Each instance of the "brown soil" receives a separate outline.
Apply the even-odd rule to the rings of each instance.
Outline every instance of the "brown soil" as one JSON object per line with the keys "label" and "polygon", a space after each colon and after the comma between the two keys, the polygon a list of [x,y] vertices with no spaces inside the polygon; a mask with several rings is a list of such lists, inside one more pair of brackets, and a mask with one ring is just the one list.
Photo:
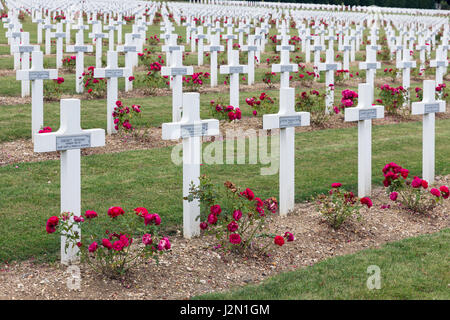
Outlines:
{"label": "brown soil", "polygon": [[[171,237],[172,250],[161,257],[159,268],[152,260],[142,265],[125,278],[120,280],[111,280],[94,273],[85,265],[81,265],[81,289],[73,292],[67,288],[66,284],[69,277],[65,267],[58,264],[39,264],[30,260],[18,263],[7,264],[0,267],[0,299],[187,299],[193,296],[210,292],[222,291],[252,283],[258,283],[267,278],[281,272],[313,265],[327,258],[353,253],[360,250],[378,247],[384,243],[418,235],[433,233],[449,227],[450,201],[446,201],[443,206],[426,215],[412,214],[401,210],[389,200],[383,189],[377,188],[373,193],[374,206],[369,210],[363,209],[363,219],[359,221],[348,221],[337,231],[330,228],[315,210],[313,203],[301,203],[296,205],[294,212],[284,218],[275,215],[268,224],[268,231],[279,234],[289,231],[295,235],[296,240],[274,249],[271,257],[245,257],[237,255],[222,255],[212,247],[216,244],[214,237],[204,236],[190,240],[182,239],[179,229],[176,236]],[[450,184],[450,175],[438,179],[439,184]],[[388,209],[380,209],[381,205],[389,203],[392,207]]]}

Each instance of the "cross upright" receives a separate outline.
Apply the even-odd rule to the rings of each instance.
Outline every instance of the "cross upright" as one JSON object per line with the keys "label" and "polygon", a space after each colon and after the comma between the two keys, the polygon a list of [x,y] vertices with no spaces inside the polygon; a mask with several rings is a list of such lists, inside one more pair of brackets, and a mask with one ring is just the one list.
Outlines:
{"label": "cross upright", "polygon": [[320,40],[321,39],[317,36],[315,36],[313,37],[314,41],[313,45],[311,49],[314,53],[314,68],[316,73],[317,71],[317,69],[320,62],[320,55],[322,50],[323,52],[324,48],[323,46],[319,44]]}
{"label": "cross upright", "polygon": [[227,61],[230,65],[231,53],[233,50],[233,40],[237,39],[237,36],[233,34],[233,27],[232,25],[227,27],[227,34],[223,36],[226,40],[227,46]]}
{"label": "cross upright", "polygon": [[[133,73],[133,68],[135,67],[137,58],[137,46],[134,41],[131,33],[130,35],[129,33],[125,35],[125,44],[123,45],[118,45],[117,47],[117,51],[120,52],[124,52],[125,54],[125,68],[131,70],[131,76]],[[133,86],[133,82],[128,79],[125,79],[125,91],[129,91],[132,90]]]}
{"label": "cross upright", "polygon": [[250,85],[254,84],[255,59],[256,54],[259,49],[259,48],[255,43],[255,35],[248,35],[247,39],[248,45],[243,46],[241,50],[249,52],[248,53],[248,85]]}
{"label": "cross upright", "polygon": [[80,124],[80,99],[62,99],[60,103],[60,126],[59,130],[55,132],[36,134],[34,144],[34,151],[39,153],[61,151],[60,166],[61,195],[60,199],[61,207],[61,213],[69,212],[74,214],[69,220],[72,227],[69,232],[63,232],[61,236],[61,264],[75,264],[78,260],[78,246],[71,244],[66,240],[68,235],[81,239],[81,231],[78,225],[74,224],[73,216],[81,216],[81,161],[80,152],[82,148],[100,147],[105,145],[105,133],[103,129],[94,129],[82,130]]}
{"label": "cross upright", "polygon": [[405,102],[405,105],[409,105],[410,96],[409,92],[410,82],[410,73],[412,68],[416,68],[416,61],[412,61],[411,58],[409,49],[405,48],[403,50],[403,57],[402,61],[398,62],[397,61],[396,67],[402,70],[402,85],[407,91],[407,98]]}
{"label": "cross upright", "polygon": [[42,15],[39,15],[33,22],[37,23],[37,44],[42,44],[42,33],[43,27],[45,23],[45,19],[42,18]]}
{"label": "cross upright", "polygon": [[127,23],[122,20],[122,14],[119,14],[119,15],[116,21],[115,22],[117,25],[117,44],[120,45],[122,44],[122,35],[123,25]]}
{"label": "cross upright", "polygon": [[10,54],[13,55],[14,65],[14,70],[16,70],[20,68],[20,55],[18,52],[14,52],[13,48],[19,45],[20,45],[22,37],[22,33],[19,28],[14,28],[10,34],[8,39],[12,40],[11,41],[10,46]]}
{"label": "cross upright", "polygon": [[366,48],[366,61],[364,62],[360,62],[359,64],[359,68],[363,70],[366,70],[366,83],[371,84],[369,85],[374,86],[374,81],[376,70],[380,68],[381,67],[381,63],[376,61],[376,52],[373,48],[372,46],[367,45]]}
{"label": "cross upright", "polygon": [[56,39],[56,66],[58,69],[62,67],[63,51],[63,38],[66,38],[66,33],[63,32],[63,24],[59,22],[56,26],[56,31],[55,33],[51,33],[51,37]]}
{"label": "cross upright", "polygon": [[170,34],[169,40],[167,45],[163,45],[162,47],[162,51],[165,52],[166,52],[166,65],[169,66],[171,61],[171,56],[174,51],[179,51],[183,52],[185,48],[181,45],[178,45],[177,42],[178,37],[177,34]]}
{"label": "cross upright", "polygon": [[280,144],[279,183],[280,215],[285,216],[294,209],[295,197],[295,127],[302,126],[310,126],[310,112],[295,112],[295,88],[282,87],[280,90],[280,106],[278,114],[267,114],[263,115],[263,130],[276,129],[280,129],[280,136],[279,134]]}
{"label": "cross upright", "polygon": [[47,17],[46,22],[43,27],[45,30],[45,55],[50,55],[51,53],[51,30],[56,28],[56,26],[51,24],[49,17]]}
{"label": "cross upright", "polygon": [[446,72],[448,65],[448,60],[443,58],[443,50],[442,46],[438,46],[436,50],[436,59],[430,61],[430,66],[436,68],[436,73],[435,77],[436,83],[437,85],[442,84],[443,84],[443,77]]}
{"label": "cross upright", "polygon": [[210,58],[210,69],[211,77],[210,79],[211,87],[213,87],[217,86],[217,66],[218,52],[223,51],[224,51],[224,46],[220,45],[220,38],[219,34],[215,34],[210,37],[211,41],[210,45],[205,47],[205,51],[209,51],[211,55]]}
{"label": "cross upright", "polygon": [[109,25],[105,26],[104,25],[104,30],[108,30],[108,34],[109,36],[108,40],[109,46],[109,51],[114,51],[114,39],[115,33],[114,33],[118,28],[117,26],[113,24],[113,20],[111,19],[110,18]]}
{"label": "cross upright", "polygon": [[180,121],[182,113],[182,107],[183,91],[182,93],[183,76],[193,74],[193,66],[183,66],[182,61],[182,51],[174,51],[172,54],[171,64],[170,67],[161,67],[161,76],[170,76],[172,83],[172,121],[175,122]]}
{"label": "cross upright", "polygon": [[239,107],[239,74],[244,73],[248,73],[248,66],[244,65],[239,65],[239,51],[232,50],[230,64],[228,65],[224,65],[220,66],[220,74],[230,74],[230,105],[236,108]]}
{"label": "cross upright", "polygon": [[446,102],[441,100],[435,100],[435,94],[436,82],[432,80],[424,80],[423,85],[423,100],[420,102],[412,102],[412,115],[423,115],[423,135],[422,146],[423,150],[422,161],[422,177],[431,184],[435,182],[435,113],[441,112],[441,113],[446,111]]}
{"label": "cross upright", "polygon": [[196,42],[195,40],[198,29],[195,25],[191,27],[190,30],[191,34],[190,32],[191,41],[190,43],[191,45],[191,52],[196,52]]}
{"label": "cross upright", "polygon": [[281,73],[280,80],[280,88],[285,88],[289,87],[289,82],[290,72],[298,72],[298,64],[290,64],[290,51],[294,51],[295,47],[288,44],[288,36],[284,36],[282,39],[282,45],[277,46],[276,50],[280,52],[280,64],[276,64],[272,65],[272,72]]}
{"label": "cross upright", "polygon": [[310,33],[310,29],[308,28],[306,28],[306,30],[302,39],[302,51],[305,52],[305,61],[306,63],[310,63],[311,59],[310,54],[311,56],[311,43],[312,37]]}
{"label": "cross upright", "polygon": [[372,105],[373,95],[373,85],[366,83],[360,83],[358,86],[358,103],[357,107],[345,108],[345,121],[350,122],[358,121],[358,197],[371,196],[372,161],[372,119],[377,119],[384,118],[384,106]]}
{"label": "cross upright", "polygon": [[117,102],[118,98],[118,78],[123,78],[127,79],[131,74],[131,70],[126,68],[118,68],[118,55],[116,51],[108,51],[107,56],[107,68],[94,68],[94,78],[107,78],[107,133],[112,134],[118,132],[114,125],[114,121],[113,112]]}
{"label": "cross upright", "polygon": [[425,56],[427,48],[427,47],[425,44],[424,38],[423,37],[419,37],[418,44],[416,47],[416,50],[419,50],[420,66],[420,70],[423,70],[425,67]]}
{"label": "cross upright", "polygon": [[[37,45],[29,45],[29,32],[22,32],[22,39],[21,44],[13,47],[13,52],[20,55],[21,66],[21,70],[28,70],[30,67],[30,52],[37,51],[41,48]],[[21,83],[21,97],[25,97],[30,95],[30,82],[27,80],[23,80]]]}
{"label": "cross upright", "polygon": [[28,70],[18,70],[16,73],[16,80],[25,80],[32,81],[31,91],[32,101],[31,105],[32,109],[31,122],[32,122],[31,131],[31,136],[33,140],[35,135],[43,126],[43,104],[44,106],[43,97],[43,80],[54,79],[58,78],[58,73],[57,69],[44,69],[43,64],[43,53],[40,51],[32,51],[32,68]]}
{"label": "cross upright", "polygon": [[198,66],[202,66],[203,65],[204,45],[204,40],[206,37],[205,33],[204,35],[203,32],[203,27],[201,27],[201,26],[197,28],[197,32],[194,39],[198,41],[198,56],[197,54],[198,60]]}
{"label": "cross upright", "polygon": [[84,52],[93,52],[93,48],[92,45],[84,45],[84,32],[77,32],[76,37],[76,45],[70,45],[66,46],[66,52],[76,52],[76,82],[75,80],[76,87],[76,92],[81,94],[84,90],[84,85],[82,85],[82,74],[84,71]]}
{"label": "cross upright", "polygon": [[190,185],[199,186],[201,155],[202,146],[201,141],[201,136],[212,136],[219,135],[219,121],[215,119],[200,120],[200,97],[199,93],[184,93],[182,102],[183,110],[183,116],[179,122],[165,123],[162,124],[162,140],[175,140],[182,139],[183,153],[182,159],[183,167],[183,234],[185,238],[191,238],[200,234],[200,221],[198,220],[200,215],[200,204],[198,200],[190,202],[184,198],[189,195]]}
{"label": "cross upright", "polygon": [[341,63],[334,63],[334,53],[333,49],[328,49],[326,52],[326,62],[319,64],[318,71],[326,71],[326,102],[326,113],[329,113],[333,105],[334,101],[334,72],[339,69],[341,69]]}
{"label": "cross upright", "polygon": [[103,38],[106,38],[107,34],[100,32],[102,31],[101,27],[101,23],[97,21],[98,22],[93,25],[93,32],[89,34],[89,38],[92,38],[93,42],[95,39],[95,48],[96,64],[96,68],[101,68],[102,66],[102,52],[103,46],[102,41],[103,43]]}
{"label": "cross upright", "polygon": [[345,70],[349,70],[350,59],[349,55],[352,47],[349,44],[349,38],[345,36],[343,40],[343,44],[342,45],[339,49],[341,51],[343,51],[343,69]]}

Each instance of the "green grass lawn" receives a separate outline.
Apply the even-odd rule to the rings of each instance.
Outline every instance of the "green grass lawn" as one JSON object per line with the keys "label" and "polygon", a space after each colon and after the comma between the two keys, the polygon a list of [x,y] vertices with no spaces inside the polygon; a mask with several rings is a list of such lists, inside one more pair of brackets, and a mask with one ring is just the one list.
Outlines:
{"label": "green grass lawn", "polygon": [[[82,158],[82,210],[92,209],[104,215],[110,206],[119,205],[129,211],[138,206],[146,206],[150,211],[160,213],[167,228],[172,229],[182,221],[182,180],[181,167],[176,166],[170,161],[171,148],[145,150],[88,156]],[[53,260],[57,258],[59,239],[45,234],[45,222],[48,217],[59,213],[59,202],[60,186],[59,182],[60,164],[58,160],[33,163],[21,163],[0,167],[0,175],[2,179],[0,186],[0,261],[30,258]],[[296,184],[295,197],[297,202],[308,199],[311,195],[326,191],[332,182],[340,181],[348,188],[356,192],[357,184],[357,128],[333,129],[296,134]],[[411,175],[421,175],[421,122],[373,126],[373,183],[380,185],[382,180],[381,169],[388,162],[394,161],[411,170]],[[261,165],[217,165],[202,165],[202,173],[209,174],[218,185],[228,179],[244,187],[250,187],[261,197],[278,196],[278,175],[260,175]],[[450,120],[438,120],[436,124],[436,174],[448,174],[450,170],[448,159],[450,152],[450,145],[446,142],[450,133]]]}
{"label": "green grass lawn", "polygon": [[[267,300],[274,299],[287,300],[324,299],[360,299],[364,300],[381,299],[411,300],[426,299],[441,299],[448,300],[450,296],[449,286],[450,280],[449,260],[450,256],[450,229],[446,229],[438,233],[411,238],[387,244],[378,249],[369,249],[353,254],[328,259],[309,267],[299,269],[274,276],[258,285],[250,285],[223,293],[214,293],[200,296],[193,299],[234,299]],[[380,267],[381,289],[368,290],[366,283],[368,278],[367,268],[372,265]]]}

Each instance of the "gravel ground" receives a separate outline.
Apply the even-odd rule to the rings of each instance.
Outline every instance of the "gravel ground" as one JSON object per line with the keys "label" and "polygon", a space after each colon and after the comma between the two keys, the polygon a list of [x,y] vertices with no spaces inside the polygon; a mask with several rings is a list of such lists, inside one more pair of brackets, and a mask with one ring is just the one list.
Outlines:
{"label": "gravel ground", "polygon": [[[183,239],[178,229],[178,235],[171,238],[172,248],[170,252],[162,256],[159,267],[151,260],[123,279],[117,280],[106,279],[94,273],[85,265],[81,265],[81,284],[79,290],[69,290],[66,283],[70,278],[66,268],[57,264],[37,264],[31,260],[0,266],[0,299],[187,299],[198,294],[227,290],[250,283],[257,283],[277,273],[311,265],[330,257],[353,253],[362,249],[378,247],[384,243],[424,234],[433,233],[450,226],[450,200],[427,215],[412,214],[401,210],[390,202],[383,189],[377,188],[373,193],[374,206],[371,210],[364,209],[362,221],[348,221],[338,232],[331,229],[314,209],[314,205],[310,203],[297,204],[294,211],[286,217],[274,216],[268,225],[270,232],[281,234],[287,231],[294,233],[296,240],[276,249],[271,257],[244,257],[236,255],[222,255],[212,247],[216,244],[212,236],[204,236],[190,240]],[[437,179],[438,184],[450,184],[450,175]],[[390,209],[381,209],[382,204],[391,203]]]}

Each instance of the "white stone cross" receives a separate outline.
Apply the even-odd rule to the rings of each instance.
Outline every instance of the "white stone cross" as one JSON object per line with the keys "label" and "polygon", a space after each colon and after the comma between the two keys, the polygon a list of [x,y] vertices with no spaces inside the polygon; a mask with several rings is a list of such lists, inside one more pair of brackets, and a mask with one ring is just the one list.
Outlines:
{"label": "white stone cross", "polygon": [[[37,51],[41,48],[37,45],[29,45],[29,32],[22,32],[22,39],[21,44],[13,47],[13,52],[20,54],[21,66],[20,70],[28,70],[30,67],[30,52]],[[23,80],[21,83],[21,97],[25,97],[30,95],[30,82],[27,80]]]}
{"label": "white stone cross", "polygon": [[235,108],[239,107],[239,75],[242,73],[248,73],[248,66],[244,65],[239,65],[239,51],[233,49],[230,55],[231,59],[229,65],[224,65],[220,66],[220,74],[230,74],[230,105]]}
{"label": "white stone cross", "polygon": [[51,53],[51,30],[56,28],[56,26],[51,24],[48,17],[48,19],[46,23],[43,27],[45,30],[45,55],[50,55]]}
{"label": "white stone cross", "polygon": [[16,80],[25,80],[32,81],[31,91],[32,101],[32,111],[31,120],[32,124],[31,131],[31,136],[33,140],[35,135],[43,126],[43,104],[44,106],[43,97],[43,80],[54,79],[58,78],[58,73],[57,69],[43,69],[43,53],[40,51],[32,51],[32,68],[28,70],[18,70],[16,73]]}
{"label": "white stone cross", "polygon": [[57,69],[61,68],[62,66],[63,52],[63,38],[66,38],[66,33],[63,32],[63,24],[59,22],[56,26],[56,31],[55,33],[51,33],[51,37],[56,39],[56,65]]}
{"label": "white stone cross", "polygon": [[[81,166],[80,149],[85,148],[100,147],[105,145],[105,133],[103,129],[94,129],[82,130],[80,124],[80,99],[62,99],[60,103],[60,128],[56,132],[36,134],[34,144],[34,152],[50,152],[61,151],[60,161],[61,163],[61,192],[61,213],[69,212],[76,216],[81,216]],[[62,233],[61,238],[61,264],[68,264],[76,263],[79,259],[78,254],[78,248],[75,244],[71,245],[67,242],[66,233]],[[69,232],[81,239],[81,230],[77,225],[73,225]],[[73,216],[69,222],[73,224]]]}
{"label": "white stone cross", "polygon": [[113,20],[110,20],[110,24],[106,26],[104,26],[104,30],[108,30],[109,37],[108,39],[109,47],[109,51],[114,51],[114,39],[115,33],[113,32],[119,28],[111,23],[113,23]]}
{"label": "white stone cross", "polygon": [[36,18],[33,22],[37,23],[37,44],[42,44],[42,30],[45,23],[45,19],[42,19],[42,17]]}
{"label": "white stone cross", "polygon": [[96,64],[96,68],[101,68],[102,66],[102,55],[103,43],[102,45],[103,39],[108,35],[106,34],[101,32],[101,23],[97,23],[93,25],[93,32],[89,34],[89,38],[95,39],[95,48]]}
{"label": "white stone cross", "polygon": [[243,51],[247,51],[248,55],[248,85],[250,85],[254,84],[255,59],[256,54],[259,50],[259,48],[255,43],[255,35],[248,35],[247,39],[248,43],[248,45],[243,46],[242,49]]}
{"label": "white stone cross", "polygon": [[[182,102],[183,108],[183,116],[180,122],[162,123],[162,140],[175,140],[182,139],[183,149],[183,198],[188,196],[191,185],[199,186],[201,155],[202,146],[201,141],[201,136],[210,136],[219,135],[219,121],[215,119],[200,120],[200,97],[199,93],[184,93]],[[200,221],[198,220],[200,215],[200,205],[198,200],[191,201],[183,200],[183,233],[185,238],[191,238],[200,234]]]}
{"label": "white stone cross", "polygon": [[218,52],[223,51],[224,51],[224,46],[220,45],[220,36],[219,34],[215,34],[210,37],[211,41],[210,45],[205,47],[205,51],[209,51],[210,53],[210,69],[211,77],[210,79],[211,87],[213,87],[217,86],[217,66]]}
{"label": "white stone cross", "polygon": [[204,57],[203,58],[204,52],[204,39],[208,36],[204,34],[203,33],[203,26],[202,28],[201,26],[197,28],[197,32],[195,36],[195,39],[199,42],[197,43],[198,47],[198,56],[197,54],[198,60],[198,66],[202,66],[203,65]]}
{"label": "white stone cross", "polygon": [[326,52],[326,62],[319,64],[318,71],[326,71],[326,82],[325,80],[326,86],[326,113],[329,113],[334,103],[334,75],[335,71],[341,69],[341,63],[334,63],[334,53],[333,49],[328,49]]}
{"label": "white stone cross", "polygon": [[[344,37],[343,44],[339,49],[341,51],[343,51],[343,69],[345,70],[349,70],[350,67],[349,66],[350,60],[349,55],[351,51],[352,46],[350,45],[349,44],[349,39],[348,37]],[[344,75],[347,77],[348,75],[349,74]]]}
{"label": "white stone cross", "polygon": [[371,196],[372,161],[372,119],[377,119],[384,118],[384,106],[372,105],[373,95],[373,85],[366,83],[360,83],[358,86],[358,103],[357,107],[347,108],[345,110],[345,121],[358,121],[358,197]]}
{"label": "white stone cross", "polygon": [[114,120],[113,113],[118,97],[118,78],[123,78],[127,79],[131,74],[131,70],[126,68],[118,68],[118,55],[116,51],[108,51],[107,56],[107,68],[94,68],[94,78],[107,78],[107,133],[110,134],[116,133],[117,131],[114,126]]}
{"label": "white stone cross", "polygon": [[276,64],[272,65],[272,72],[281,73],[280,80],[280,88],[289,88],[289,82],[290,72],[298,72],[298,64],[290,64],[290,52],[295,50],[294,46],[288,44],[288,36],[284,36],[282,39],[282,45],[276,47],[276,50],[281,52],[280,57],[280,64]]}
{"label": "white stone cross", "polygon": [[320,40],[319,36],[315,36],[313,37],[314,41],[313,45],[311,49],[314,53],[314,60],[313,65],[316,73],[319,64],[320,62],[320,55],[322,50],[324,50],[324,48],[321,44],[320,46]]}
{"label": "white stone cross", "polygon": [[169,76],[172,80],[172,121],[176,122],[180,121],[182,113],[182,101],[183,97],[182,86],[183,82],[182,80],[183,76],[193,74],[193,66],[183,66],[182,61],[182,51],[175,51],[172,53],[171,66],[169,67],[161,67],[161,76]]}
{"label": "white stone cross", "polygon": [[435,100],[436,84],[434,80],[424,80],[423,85],[423,100],[420,102],[412,102],[412,115],[423,115],[423,138],[422,145],[423,149],[422,162],[422,173],[423,179],[427,180],[431,185],[435,180],[435,113],[440,112],[446,112],[446,102],[441,100]]}
{"label": "white stone cross", "polygon": [[410,85],[410,73],[412,68],[416,68],[416,61],[411,61],[410,51],[408,48],[404,48],[403,51],[403,57],[402,61],[397,62],[396,66],[397,68],[402,70],[402,85],[406,91],[407,95],[405,100],[405,105],[409,105],[410,97],[409,91]]}
{"label": "white stone cross", "polygon": [[379,69],[381,67],[381,63],[376,61],[376,50],[374,50],[373,46],[367,45],[366,48],[366,61],[364,62],[360,62],[359,64],[359,68],[363,70],[366,70],[366,83],[371,84],[369,85],[374,86],[374,81],[375,77],[376,69]]}
{"label": "white stone cross", "polygon": [[295,199],[295,127],[302,126],[310,126],[310,112],[295,112],[295,88],[280,88],[280,108],[278,114],[267,114],[263,115],[263,129],[266,130],[280,128],[280,146],[279,183],[280,215],[284,216],[294,209]]}
{"label": "white stone cross", "polygon": [[[131,70],[131,76],[133,73],[133,69],[136,65],[137,59],[137,50],[138,48],[133,39],[131,33],[130,35],[129,33],[125,35],[125,45],[118,45],[117,47],[117,51],[120,52],[124,52],[125,54],[125,68]],[[133,86],[133,82],[128,79],[125,79],[125,91],[129,91],[132,90]]]}
{"label": "white stone cross", "polygon": [[8,38],[8,39],[12,40],[10,42],[10,52],[13,56],[14,64],[14,70],[18,70],[20,67],[20,53],[16,52],[14,52],[14,47],[20,45],[22,37],[22,33],[18,27],[15,27],[11,32]]}
{"label": "white stone cross", "polygon": [[425,56],[427,48],[427,47],[425,44],[425,42],[423,37],[419,37],[418,45],[416,46],[416,50],[420,51],[419,52],[420,62],[420,70],[424,70],[425,66]]}
{"label": "white stone cross", "polygon": [[171,54],[175,51],[179,51],[183,52],[185,50],[184,46],[178,45],[177,42],[178,37],[177,34],[170,34],[167,45],[163,45],[162,47],[162,51],[167,53],[166,54],[166,65],[169,66],[171,62]]}
{"label": "white stone cross", "polygon": [[447,70],[448,64],[448,60],[443,58],[443,50],[442,46],[438,46],[436,50],[436,59],[430,61],[430,66],[436,68],[436,73],[435,77],[436,83],[437,85],[442,84],[443,84],[443,77]]}
{"label": "white stone cross", "polygon": [[76,87],[76,92],[81,94],[84,90],[84,85],[82,85],[82,75],[84,71],[84,52],[93,52],[93,48],[92,45],[84,45],[84,34],[81,30],[81,32],[77,32],[76,37],[76,44],[67,46],[66,49],[67,52],[76,52],[76,77],[75,81]]}
{"label": "white stone cross", "polygon": [[195,42],[196,36],[198,29],[196,26],[194,26],[190,28],[190,34],[191,40],[190,45],[191,43],[191,52],[196,52],[196,40]]}
{"label": "white stone cross", "polygon": [[227,47],[227,63],[230,64],[231,54],[233,50],[233,40],[237,39],[237,35],[234,35],[233,32],[233,28],[232,26],[228,26],[227,29],[227,34],[222,37],[225,39],[226,39]]}

